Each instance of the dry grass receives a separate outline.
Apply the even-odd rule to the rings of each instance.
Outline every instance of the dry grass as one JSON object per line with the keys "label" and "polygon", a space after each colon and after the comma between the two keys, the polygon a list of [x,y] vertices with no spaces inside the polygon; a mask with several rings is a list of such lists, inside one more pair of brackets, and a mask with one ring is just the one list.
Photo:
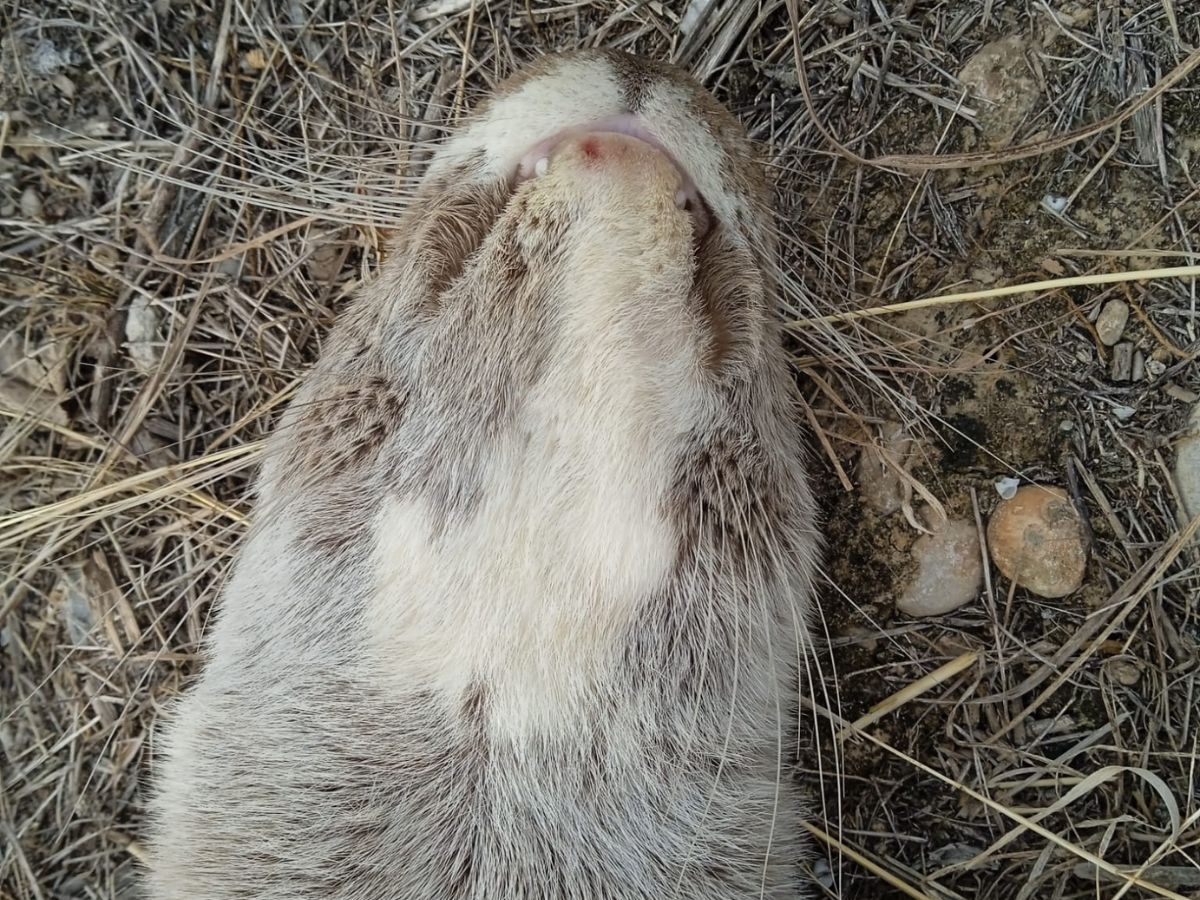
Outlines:
{"label": "dry grass", "polygon": [[[1200,386],[1197,293],[1200,126],[1200,18],[1185,0],[1117,4],[997,0],[889,3],[715,0],[696,28],[680,33],[681,3],[639,2],[399,2],[256,4],[9,2],[0,22],[0,573],[0,898],[115,897],[129,892],[157,713],[193,672],[214,593],[251,511],[244,494],[264,437],[347,295],[369,272],[431,144],[480,93],[524,60],[549,49],[598,44],[674,58],[698,73],[768,147],[779,186],[788,314],[820,467],[833,550],[823,602],[829,647],[819,660],[828,677],[803,706],[816,728],[797,772],[821,801],[810,828],[829,855],[819,865],[830,897],[1065,898],[1200,897],[1200,558],[1170,473],[1173,443]],[[1041,601],[992,572],[978,601],[940,619],[906,620],[891,604],[924,504],[940,514],[984,517],[993,502],[992,480],[1002,474],[1065,485],[1089,512],[1094,552],[1084,589],[1063,601]],[[1004,109],[966,92],[956,74],[984,43],[1019,33],[1031,102],[996,147],[983,142]],[[857,494],[853,456],[891,420],[903,421],[921,441],[900,469],[904,514],[875,515]],[[1118,382],[1092,324],[1099,304],[1126,299],[1140,373]]]}

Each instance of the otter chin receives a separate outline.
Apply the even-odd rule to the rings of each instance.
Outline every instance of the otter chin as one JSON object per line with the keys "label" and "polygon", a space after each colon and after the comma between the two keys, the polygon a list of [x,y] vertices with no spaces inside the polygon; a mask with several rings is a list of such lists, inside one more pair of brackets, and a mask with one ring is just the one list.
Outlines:
{"label": "otter chin", "polygon": [[315,365],[269,439],[253,524],[223,591],[200,677],[167,719],[150,813],[148,894],[161,900],[376,900],[595,900],[796,898],[800,885],[802,797],[791,778],[819,537],[776,299],[776,226],[764,164],[734,117],[681,69],[619,53],[591,50],[545,57],[502,84],[436,151],[378,272],[340,316]]}

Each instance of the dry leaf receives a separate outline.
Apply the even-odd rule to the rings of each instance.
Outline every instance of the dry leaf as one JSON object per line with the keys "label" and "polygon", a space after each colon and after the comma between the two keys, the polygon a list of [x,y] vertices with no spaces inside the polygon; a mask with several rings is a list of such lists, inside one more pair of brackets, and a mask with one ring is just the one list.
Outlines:
{"label": "dry leaf", "polygon": [[30,346],[19,333],[12,332],[0,338],[0,405],[12,412],[21,413],[62,426],[69,425],[69,419],[61,403],[66,396],[65,357],[60,343],[50,342],[36,348]]}

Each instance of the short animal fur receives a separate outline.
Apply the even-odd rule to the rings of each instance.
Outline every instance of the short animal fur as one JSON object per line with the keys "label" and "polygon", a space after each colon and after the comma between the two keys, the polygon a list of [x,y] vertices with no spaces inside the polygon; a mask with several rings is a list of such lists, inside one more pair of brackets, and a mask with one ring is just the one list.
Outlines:
{"label": "short animal fur", "polygon": [[[506,83],[436,154],[385,264],[336,326],[323,355],[274,435],[259,483],[256,519],[220,603],[202,677],[169,717],[155,779],[147,889],[155,900],[645,900],[742,900],[798,896],[801,799],[789,776],[816,543],[791,384],[774,303],[775,227],[765,171],[735,119],[681,71],[620,54],[594,51],[548,57]],[[566,142],[537,177],[514,176],[530,146],[563,128],[631,113],[668,153],[632,137]],[[709,230],[674,198],[681,169],[703,199]]]}

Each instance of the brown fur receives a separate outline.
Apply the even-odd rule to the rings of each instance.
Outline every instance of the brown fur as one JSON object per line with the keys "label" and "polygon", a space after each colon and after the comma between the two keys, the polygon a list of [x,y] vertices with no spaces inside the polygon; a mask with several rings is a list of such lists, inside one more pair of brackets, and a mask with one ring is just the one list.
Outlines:
{"label": "brown fur", "polygon": [[[272,440],[255,523],[224,596],[203,677],[171,718],[150,833],[152,895],[160,900],[646,900],[780,900],[797,896],[801,801],[788,773],[815,549],[814,519],[774,300],[774,232],[764,171],[734,119],[681,71],[599,50],[543,60],[501,88],[437,155],[381,271],[346,314]],[[682,172],[649,143],[614,136],[563,143],[544,176],[519,185],[511,169],[522,152],[558,129],[624,112],[640,113],[701,191],[714,223],[705,237],[674,198]]]}

